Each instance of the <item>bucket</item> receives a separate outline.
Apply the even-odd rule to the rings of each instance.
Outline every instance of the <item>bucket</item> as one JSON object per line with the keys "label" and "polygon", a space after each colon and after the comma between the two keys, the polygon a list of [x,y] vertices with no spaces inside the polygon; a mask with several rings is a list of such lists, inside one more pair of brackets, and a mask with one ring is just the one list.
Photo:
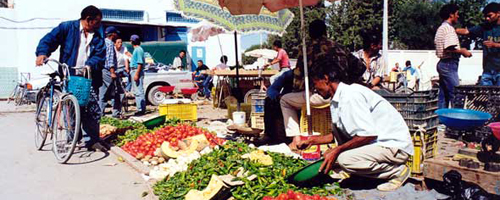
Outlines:
{"label": "bucket", "polygon": [[[321,150],[320,145],[312,145],[311,147],[302,151],[302,153],[301,153],[304,160],[315,161],[320,159],[321,157]],[[312,136],[300,136],[300,140],[307,140]]]}
{"label": "bucket", "polygon": [[232,113],[234,123],[238,125],[244,125],[246,122],[246,114],[245,112],[237,111]]}

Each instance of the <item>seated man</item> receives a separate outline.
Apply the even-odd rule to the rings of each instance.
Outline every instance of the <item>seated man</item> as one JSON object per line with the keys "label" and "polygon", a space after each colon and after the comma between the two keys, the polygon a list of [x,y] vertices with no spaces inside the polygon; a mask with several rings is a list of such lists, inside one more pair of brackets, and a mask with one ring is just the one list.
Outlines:
{"label": "seated man", "polygon": [[312,73],[315,90],[325,99],[331,98],[331,104],[332,122],[335,126],[333,134],[313,137],[307,140],[298,142],[298,148],[303,149],[316,144],[325,144],[333,142],[335,138],[339,146],[329,149],[324,155],[325,161],[319,169],[326,174],[331,170],[338,171],[339,178],[348,178],[350,174],[380,179],[388,179],[389,181],[378,186],[377,189],[384,191],[396,190],[405,182],[410,175],[410,168],[405,164],[410,156],[415,152],[409,130],[402,116],[390,103],[370,89],[358,84],[344,84],[345,77],[339,71],[338,64],[329,59],[333,55],[327,55],[314,64],[328,67],[318,67]]}
{"label": "seated man", "polygon": [[198,90],[206,96],[208,92],[208,97],[210,97],[210,90],[208,89],[210,81],[206,81],[211,77],[207,74],[203,74],[204,71],[208,71],[209,69],[203,62],[202,60],[198,60],[197,63],[198,66],[194,72],[193,71],[194,80],[198,86],[199,88]]}
{"label": "seated man", "polygon": [[265,128],[264,137],[256,141],[254,144],[258,146],[267,144],[270,145],[285,143],[288,144],[291,142],[291,138],[287,138],[286,135],[284,125],[283,118],[280,105],[280,100],[282,96],[292,91],[293,79],[293,71],[288,70],[276,78],[274,82],[267,90],[267,96],[265,100],[264,110],[269,111],[264,113],[264,122]]}

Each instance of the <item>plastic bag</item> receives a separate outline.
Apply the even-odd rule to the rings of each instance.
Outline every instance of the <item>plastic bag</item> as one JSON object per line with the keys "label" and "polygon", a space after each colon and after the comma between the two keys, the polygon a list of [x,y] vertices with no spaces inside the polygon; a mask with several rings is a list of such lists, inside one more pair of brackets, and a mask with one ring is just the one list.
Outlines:
{"label": "plastic bag", "polygon": [[489,194],[483,189],[477,185],[469,182],[462,181],[462,177],[460,173],[454,170],[452,170],[443,175],[444,188],[450,197],[446,200],[493,200],[493,197]]}

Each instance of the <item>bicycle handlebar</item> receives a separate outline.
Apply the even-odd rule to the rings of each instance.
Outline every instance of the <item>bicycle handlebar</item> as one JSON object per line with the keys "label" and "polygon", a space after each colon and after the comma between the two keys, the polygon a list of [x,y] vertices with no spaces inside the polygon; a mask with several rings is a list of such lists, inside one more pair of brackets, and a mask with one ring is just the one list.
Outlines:
{"label": "bicycle handlebar", "polygon": [[[88,71],[88,75],[90,78],[90,68],[84,67],[69,67],[66,63],[62,63],[55,59],[49,58],[48,58],[44,60],[44,62],[45,64],[49,62],[49,61],[52,62],[56,63],[58,65],[63,67],[63,74],[66,78],[70,73],[69,72],[69,68],[76,69],[86,69]],[[54,70],[52,67],[51,68]],[[50,68],[50,65],[49,66]]]}

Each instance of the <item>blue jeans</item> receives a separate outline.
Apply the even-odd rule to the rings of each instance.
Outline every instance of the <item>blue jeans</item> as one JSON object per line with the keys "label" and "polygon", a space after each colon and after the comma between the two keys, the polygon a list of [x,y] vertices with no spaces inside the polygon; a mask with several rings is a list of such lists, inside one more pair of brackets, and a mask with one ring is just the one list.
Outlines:
{"label": "blue jeans", "polygon": [[96,142],[100,141],[99,134],[99,126],[101,115],[101,111],[98,103],[99,99],[98,95],[99,91],[92,88],[91,87],[91,91],[88,104],[84,107],[80,106],[81,116],[81,127],[83,139],[85,143],[85,146],[89,147],[96,143]]}
{"label": "blue jeans", "polygon": [[102,85],[99,89],[99,104],[101,111],[101,116],[104,116],[105,107],[106,107],[108,100],[112,100],[113,111],[112,115],[113,117],[117,117],[121,115],[121,109],[122,105],[121,100],[121,94],[123,94],[123,90],[120,83],[121,79],[120,78],[114,79],[111,78],[111,73],[108,69],[103,69],[102,71],[103,81]]}
{"label": "blue jeans", "polygon": [[[139,79],[138,81],[134,81],[132,78],[133,85],[132,83],[132,88],[135,98],[137,110],[139,112],[145,112],[146,110],[145,94],[144,89],[144,85],[143,87],[144,81],[144,72],[142,71],[141,70]],[[131,71],[131,76],[134,77],[136,73],[136,71],[138,70],[134,69],[132,70]]]}
{"label": "blue jeans", "polygon": [[207,76],[205,80],[204,80],[202,84],[203,88],[204,94],[206,98],[210,98],[211,94],[210,87],[209,87],[212,82],[213,78],[211,76]]}
{"label": "blue jeans", "polygon": [[438,108],[448,108],[454,97],[454,88],[459,85],[458,68],[458,59],[441,59],[437,65],[437,69],[439,76],[439,86],[440,90],[439,93]]}
{"label": "blue jeans", "polygon": [[500,86],[500,71],[494,70],[490,70],[486,71],[486,69],[481,76],[480,85],[485,86]]}

